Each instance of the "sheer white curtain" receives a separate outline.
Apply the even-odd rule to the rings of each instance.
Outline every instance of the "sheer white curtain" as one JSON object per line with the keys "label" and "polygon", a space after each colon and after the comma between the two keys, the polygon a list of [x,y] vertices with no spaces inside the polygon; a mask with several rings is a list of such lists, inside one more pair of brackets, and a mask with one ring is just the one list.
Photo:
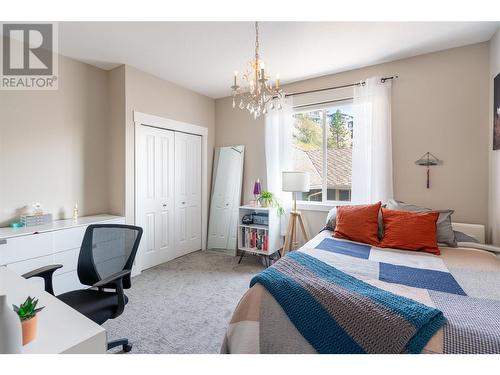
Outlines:
{"label": "sheer white curtain", "polygon": [[354,124],[352,166],[352,202],[360,204],[371,203],[378,201],[385,201],[393,197],[392,151],[391,122],[391,80],[386,80],[383,84],[380,77],[373,77],[366,80],[365,85],[355,87],[354,94],[353,108]]}
{"label": "sheer white curtain", "polygon": [[286,228],[287,222],[292,205],[292,193],[282,191],[282,171],[291,170],[292,140],[293,112],[293,105],[291,100],[287,99],[281,110],[272,110],[265,116],[265,143],[267,190],[271,192],[278,199],[285,210],[285,214],[281,219],[281,231],[283,235],[286,234]]}

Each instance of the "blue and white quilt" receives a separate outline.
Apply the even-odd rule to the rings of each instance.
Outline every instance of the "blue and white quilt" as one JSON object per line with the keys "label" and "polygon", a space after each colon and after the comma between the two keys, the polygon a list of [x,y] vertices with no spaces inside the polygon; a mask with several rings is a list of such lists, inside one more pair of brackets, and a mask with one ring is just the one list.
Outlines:
{"label": "blue and white quilt", "polygon": [[[273,279],[280,283],[284,275],[301,281],[305,290],[313,291],[310,295],[317,300],[321,296],[323,306],[329,302],[326,293],[342,289],[341,285],[318,288],[318,275],[325,271],[328,275],[337,270],[374,287],[417,302],[442,313],[446,321],[421,350],[426,353],[500,353],[500,259],[491,253],[482,250],[462,247],[456,248],[440,248],[441,256],[420,252],[382,248],[333,238],[331,231],[323,231],[297,251],[321,261],[321,272],[314,269],[315,261],[308,261],[309,275],[302,275],[295,270],[290,272],[290,266],[298,261],[293,258],[284,262],[278,261],[271,272],[263,275],[273,275],[273,278],[258,277],[254,279],[254,284],[240,302],[233,315],[223,344],[222,353],[318,353],[317,347],[311,341],[309,333],[303,331],[305,325],[314,331],[329,328],[302,321],[307,316],[309,306],[298,304],[305,311],[295,311],[295,316],[302,320],[300,324],[286,311],[289,307],[279,301],[278,294],[273,295],[269,290],[281,290],[269,285]],[[373,350],[366,350],[367,346],[358,340],[361,350],[368,352],[390,352],[382,342],[371,342]],[[353,326],[370,329],[373,322],[361,315]],[[341,304],[343,299],[331,293],[331,298]],[[384,340],[384,337],[374,337],[370,340]],[[353,306],[349,306],[350,315],[352,320]],[[341,321],[342,317],[337,314],[334,320]]]}
{"label": "blue and white quilt", "polygon": [[[338,255],[370,261],[356,263],[360,267],[355,271],[360,273],[360,268],[365,268],[365,275],[382,281],[435,291],[443,292],[461,295],[467,295],[448,269],[441,257],[418,252],[414,253],[378,248],[368,245],[331,238],[325,238],[314,248],[326,252],[332,252],[340,259]],[[317,254],[321,258],[327,258],[327,254]],[[354,259],[348,259],[352,263]],[[345,268],[340,265],[340,269]]]}

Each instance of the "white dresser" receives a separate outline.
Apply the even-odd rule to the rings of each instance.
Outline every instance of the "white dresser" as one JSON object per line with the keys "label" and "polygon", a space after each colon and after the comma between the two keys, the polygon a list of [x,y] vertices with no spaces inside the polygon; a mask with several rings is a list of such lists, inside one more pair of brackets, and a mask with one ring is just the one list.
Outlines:
{"label": "white dresser", "polygon": [[[40,267],[52,264],[62,264],[63,266],[54,273],[54,291],[56,295],[72,290],[84,288],[79,282],[76,270],[80,247],[87,225],[100,223],[107,224],[125,224],[125,217],[106,215],[96,215],[94,216],[80,217],[76,222],[71,219],[54,221],[46,225],[18,228],[0,228],[0,266],[5,266],[20,275]],[[43,291],[43,280],[39,278],[34,278],[27,281],[38,285]]]}

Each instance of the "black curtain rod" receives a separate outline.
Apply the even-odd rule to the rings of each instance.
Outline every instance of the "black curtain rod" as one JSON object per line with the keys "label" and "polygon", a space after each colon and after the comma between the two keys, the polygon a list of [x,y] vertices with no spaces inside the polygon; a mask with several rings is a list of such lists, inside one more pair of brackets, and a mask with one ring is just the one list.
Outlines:
{"label": "black curtain rod", "polygon": [[[293,93],[285,94],[285,97],[293,96],[311,93],[326,91],[345,88],[358,86],[363,85],[365,85],[366,81],[360,81],[362,82],[358,82],[339,86],[336,86],[318,89],[299,92]],[[393,80],[399,78],[396,74],[395,76],[385,77],[380,78],[382,83],[383,83],[387,80]]]}

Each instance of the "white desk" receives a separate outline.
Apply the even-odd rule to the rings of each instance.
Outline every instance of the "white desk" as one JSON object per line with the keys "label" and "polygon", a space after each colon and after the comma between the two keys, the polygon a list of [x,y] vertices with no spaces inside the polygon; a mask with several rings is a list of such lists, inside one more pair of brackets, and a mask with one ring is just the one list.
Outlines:
{"label": "white desk", "polygon": [[9,304],[20,304],[29,296],[39,298],[39,306],[46,306],[38,315],[38,338],[23,348],[23,353],[30,354],[82,353],[106,353],[107,345],[106,331],[100,326],[48,293],[41,290],[3,265],[0,269],[0,294],[5,294]]}

